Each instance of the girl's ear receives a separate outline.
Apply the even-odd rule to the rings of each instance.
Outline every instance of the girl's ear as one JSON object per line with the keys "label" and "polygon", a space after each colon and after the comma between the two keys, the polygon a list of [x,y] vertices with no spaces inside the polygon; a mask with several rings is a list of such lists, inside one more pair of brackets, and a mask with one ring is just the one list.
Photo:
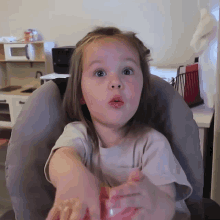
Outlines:
{"label": "girl's ear", "polygon": [[82,105],[86,104],[84,99],[83,96],[80,100],[80,104]]}

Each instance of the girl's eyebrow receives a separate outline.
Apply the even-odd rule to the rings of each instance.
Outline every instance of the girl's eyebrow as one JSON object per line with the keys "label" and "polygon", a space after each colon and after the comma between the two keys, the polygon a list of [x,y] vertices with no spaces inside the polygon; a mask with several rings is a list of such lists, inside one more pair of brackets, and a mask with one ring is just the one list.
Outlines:
{"label": "girl's eyebrow", "polygon": [[[138,66],[137,62],[132,58],[126,58],[122,61],[130,61],[134,63]],[[89,65],[88,67],[92,66],[94,63],[101,63],[104,61],[98,60],[93,60]]]}
{"label": "girl's eyebrow", "polygon": [[95,60],[91,62],[88,67],[92,66],[94,63],[102,63],[104,61],[99,60]]}

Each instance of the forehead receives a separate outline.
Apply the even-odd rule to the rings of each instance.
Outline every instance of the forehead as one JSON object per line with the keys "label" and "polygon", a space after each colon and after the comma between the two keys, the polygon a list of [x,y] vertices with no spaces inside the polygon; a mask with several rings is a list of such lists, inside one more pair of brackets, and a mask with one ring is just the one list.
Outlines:
{"label": "forehead", "polygon": [[83,58],[92,59],[91,54],[94,54],[99,52],[103,53],[107,47],[109,48],[111,52],[116,52],[124,54],[125,53],[128,55],[134,56],[134,57],[138,58],[138,52],[136,48],[130,43],[129,44],[128,40],[121,37],[102,37],[104,38],[97,39],[92,42],[85,45],[83,52]]}

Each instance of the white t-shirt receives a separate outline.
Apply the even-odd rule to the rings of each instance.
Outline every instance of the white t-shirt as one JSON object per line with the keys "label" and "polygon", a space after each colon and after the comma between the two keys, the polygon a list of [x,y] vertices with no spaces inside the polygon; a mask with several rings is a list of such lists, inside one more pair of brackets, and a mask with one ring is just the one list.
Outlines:
{"label": "white t-shirt", "polygon": [[62,134],[58,139],[52,149],[44,168],[46,178],[50,183],[48,165],[52,155],[56,149],[63,147],[73,147],[79,154],[82,160],[82,163],[98,178],[107,186],[112,187],[118,186],[126,182],[130,173],[133,169],[138,167],[147,178],[156,186],[168,184],[174,182],[176,189],[176,214],[173,219],[190,219],[190,213],[184,200],[191,196],[193,190],[182,168],[173,153],[170,145],[167,139],[163,134],[152,128],[151,130],[145,133],[142,137],[137,139],[131,138],[127,138],[118,145],[110,148],[103,148],[99,138],[99,153],[93,154],[91,138],[87,134],[86,126],[82,122],[76,121],[78,122],[72,122],[66,125]]}

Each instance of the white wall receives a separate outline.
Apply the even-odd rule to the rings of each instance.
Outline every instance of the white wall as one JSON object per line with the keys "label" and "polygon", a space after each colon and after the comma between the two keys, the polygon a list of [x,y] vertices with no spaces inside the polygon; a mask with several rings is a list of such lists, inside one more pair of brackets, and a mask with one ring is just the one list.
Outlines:
{"label": "white wall", "polygon": [[[6,1],[0,0],[0,37],[12,35],[19,38],[23,37],[24,30],[31,28],[37,29],[43,37],[45,41],[54,41],[59,46],[65,46],[74,45],[91,30],[96,25],[102,25],[106,26],[111,25],[117,26],[123,30],[128,30],[136,32],[139,37],[151,51],[153,61],[151,61],[151,73],[163,77],[168,80],[176,76],[177,67],[181,65],[188,65],[193,63],[196,55],[190,46],[190,42],[200,20],[200,13],[199,8],[207,8],[210,12],[219,5],[219,0],[120,0],[43,0],[34,1],[32,0],[8,0]],[[208,97],[209,88],[213,88],[213,94],[214,90],[213,82],[215,75],[215,71],[212,65],[206,65],[205,60],[201,56],[200,63],[203,69],[200,73],[200,85],[201,95],[205,100],[206,104],[212,97],[211,92]],[[25,73],[19,74],[19,78],[30,77],[34,77],[36,72],[34,68],[30,69]],[[164,68],[170,66],[166,72],[153,68],[153,66]],[[212,54],[206,59],[211,60],[214,55]],[[213,107],[213,98],[209,105]],[[15,71],[19,72],[17,66]],[[211,46],[208,50],[212,51]]]}
{"label": "white wall", "polygon": [[185,0],[92,0],[40,0],[36,1],[30,0],[8,0],[6,1],[0,1],[0,36],[11,36],[22,37],[24,31],[28,28],[36,28],[43,36],[45,41],[55,41],[60,46],[75,45],[87,32],[91,30],[94,25],[113,25],[123,29],[137,32],[141,40],[151,49],[153,60],[150,65],[164,66],[171,65],[177,66],[194,62],[194,53],[189,44],[200,18],[197,1]]}

